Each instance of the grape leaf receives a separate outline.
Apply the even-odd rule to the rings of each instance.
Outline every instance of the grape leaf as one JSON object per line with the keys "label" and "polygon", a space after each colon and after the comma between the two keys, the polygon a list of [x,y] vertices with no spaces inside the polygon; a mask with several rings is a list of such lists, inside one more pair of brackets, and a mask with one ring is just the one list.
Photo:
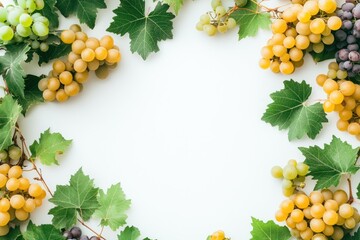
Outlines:
{"label": "grape leaf", "polygon": [[51,42],[53,43],[49,44],[49,48],[47,52],[43,52],[39,49],[36,50],[37,55],[38,53],[39,59],[38,64],[40,65],[44,63],[47,63],[52,60],[55,59],[59,58],[68,54],[71,50],[71,44],[66,44],[62,42],[59,38],[59,37],[52,35],[51,38],[52,38]]}
{"label": "grape leaf", "polygon": [[22,111],[23,115],[25,115],[29,108],[33,105],[43,102],[42,92],[40,91],[38,87],[38,82],[44,77],[42,76],[27,75],[25,78],[25,91],[24,89],[25,96],[24,98],[20,97],[15,98],[22,107]]}
{"label": "grape leaf", "polygon": [[61,233],[61,231],[57,229],[53,226],[49,224],[46,224],[38,226],[35,225],[30,221],[27,227],[27,229],[23,234],[24,239],[27,240],[36,240],[34,239],[43,240],[64,240],[64,238]]}
{"label": "grape leaf", "polygon": [[57,228],[69,228],[76,223],[77,213],[85,221],[89,220],[95,211],[99,208],[99,204],[97,200],[98,188],[95,188],[93,181],[90,177],[84,174],[81,168],[75,173],[77,174],[71,176],[70,183],[69,185],[58,185],[55,192],[53,197],[49,201],[57,205],[49,211],[49,214],[53,215],[54,217],[52,221],[53,225]]}
{"label": "grape leaf", "polygon": [[174,10],[177,15],[179,11],[183,5],[183,0],[163,0],[163,2],[167,4]]}
{"label": "grape leaf", "polygon": [[122,0],[120,6],[114,10],[115,16],[112,22],[107,30],[114,33],[119,34],[122,36],[128,32],[131,40],[131,52],[136,52],[145,60],[151,52],[155,52],[159,51],[158,42],[167,39],[172,39],[173,36],[172,31],[173,27],[172,20],[175,16],[168,11],[170,5],[158,3],[153,11],[146,15],[145,12],[145,4],[144,0]]}
{"label": "grape leaf", "polygon": [[351,145],[346,142],[342,141],[334,136],[330,144],[325,144],[323,149],[317,146],[312,146],[308,148],[302,147],[299,148],[302,153],[306,158],[305,162],[309,167],[310,171],[310,175],[317,180],[315,188],[317,190],[334,186],[338,186],[342,175],[347,174],[355,174],[359,169],[359,167],[355,166],[358,157],[357,156],[359,148],[353,149]]}
{"label": "grape leaf", "polygon": [[360,239],[360,229],[358,229],[357,232],[356,232],[352,235],[349,234],[351,233],[347,233],[342,240],[356,240]]}
{"label": "grape leaf", "polygon": [[24,240],[24,238],[23,238],[20,230],[20,226],[16,226],[15,228],[10,228],[10,229],[9,233],[5,236],[0,236],[0,240]]}
{"label": "grape leaf", "polygon": [[58,154],[63,154],[63,153],[70,145],[72,141],[73,140],[67,140],[59,133],[50,133],[50,128],[43,133],[41,135],[39,141],[34,140],[34,142],[30,147],[31,152],[34,159],[39,159],[42,164],[46,165],[50,165],[54,164],[58,165],[58,162],[56,158]]}
{"label": "grape leaf", "polygon": [[47,0],[43,2],[45,3],[45,4],[43,9],[39,11],[42,15],[48,18],[49,20],[50,27],[51,29],[58,28],[59,24],[59,16],[56,11],[55,5],[57,1],[58,0]]}
{"label": "grape leaf", "polygon": [[329,46],[326,46],[322,52],[318,53],[311,51],[310,54],[315,62],[320,62],[331,59],[335,59],[335,55],[338,50],[337,46],[336,48],[336,43],[333,44]]}
{"label": "grape leaf", "polygon": [[21,106],[10,96],[12,95],[6,95],[2,100],[1,104],[0,105],[0,150],[6,149],[11,145],[13,144],[12,139],[16,123],[21,113]]}
{"label": "grape leaf", "polygon": [[252,236],[251,240],[288,240],[292,237],[291,236],[290,232],[287,227],[283,227],[279,226],[272,221],[264,222],[253,217],[252,218],[252,223],[253,229],[251,232]]}
{"label": "grape leaf", "polygon": [[30,49],[29,44],[12,44],[6,46],[6,50],[5,55],[0,57],[0,70],[6,82],[10,92],[12,94],[19,97],[24,97],[24,91],[25,85],[24,81],[25,73],[21,65],[27,58],[27,53]]}
{"label": "grape leaf", "polygon": [[139,238],[140,237],[140,233],[139,229],[133,226],[129,227],[128,225],[118,236],[118,240],[135,240]]}
{"label": "grape leaf", "polygon": [[230,16],[235,19],[237,23],[240,27],[238,32],[239,40],[251,36],[255,36],[260,29],[269,29],[271,22],[270,17],[271,17],[269,13],[263,12],[260,11],[258,6],[255,1],[249,0],[247,4],[243,7],[233,12]]}
{"label": "grape leaf", "polygon": [[57,7],[63,16],[68,17],[72,14],[76,14],[81,23],[85,23],[86,24],[92,29],[95,27],[95,23],[98,9],[103,9],[107,7],[106,4],[104,0],[90,0],[92,1],[86,0],[57,0],[56,4],[56,8]]}
{"label": "grape leaf", "polygon": [[262,120],[274,126],[278,126],[280,130],[285,129],[289,129],[288,137],[290,141],[296,139],[302,138],[305,134],[313,140],[322,128],[322,123],[327,122],[326,115],[320,103],[316,103],[309,106],[306,102],[310,95],[312,88],[304,80],[300,83],[296,82],[293,80],[289,80],[284,82],[284,89],[273,93],[269,96],[273,99],[273,103],[269,104],[267,110],[263,115]]}
{"label": "grape leaf", "polygon": [[123,226],[126,222],[127,216],[124,212],[130,208],[131,201],[126,199],[126,197],[119,183],[111,186],[108,190],[106,195],[102,189],[99,192],[98,198],[97,198],[100,205],[99,209],[95,211],[94,216],[100,218],[102,226],[109,226],[113,231],[117,230],[121,226]]}

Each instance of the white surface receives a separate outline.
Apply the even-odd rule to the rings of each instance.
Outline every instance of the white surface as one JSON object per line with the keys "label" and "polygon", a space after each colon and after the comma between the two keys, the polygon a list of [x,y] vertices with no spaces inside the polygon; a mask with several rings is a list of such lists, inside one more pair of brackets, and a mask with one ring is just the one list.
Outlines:
{"label": "white surface", "polygon": [[[279,203],[283,199],[280,182],[272,179],[269,172],[272,165],[284,165],[292,157],[302,162],[303,158],[297,148],[331,141],[331,135],[335,134],[357,145],[356,140],[336,130],[334,115],[316,140],[305,140],[288,143],[287,132],[281,132],[260,120],[270,100],[269,93],[282,88],[282,81],[288,77],[261,70],[258,66],[260,48],[272,34],[268,31],[261,31],[256,38],[248,38],[238,43],[236,31],[212,39],[194,29],[200,15],[210,9],[209,1],[188,1],[174,22],[174,39],[160,43],[160,52],[152,55],[145,61],[130,52],[128,36],[115,38],[124,58],[120,65],[105,82],[94,78],[84,86],[84,91],[77,97],[64,104],[47,103],[33,108],[20,124],[29,143],[38,138],[40,133],[50,127],[52,131],[61,132],[66,138],[74,140],[71,148],[61,159],[61,166],[41,167],[45,178],[54,191],[56,184],[66,184],[71,175],[81,167],[94,178],[97,185],[104,188],[120,181],[127,195],[132,201],[132,207],[128,214],[128,223],[139,227],[144,236],[161,240],[201,240],[214,231],[222,228],[234,240],[250,240],[251,216],[265,220],[272,220]],[[315,84],[316,75],[327,71],[327,63],[315,65],[308,56],[305,65],[290,77],[296,80],[306,79],[314,88],[313,99],[323,98],[324,94]],[[112,10],[118,5],[118,1],[107,1],[109,9],[100,11],[96,27],[93,31],[84,27],[89,36],[104,35],[113,15]],[[36,223],[48,223],[52,218],[46,214],[52,206],[48,203],[33,215]],[[117,235],[106,228],[104,236],[111,240]],[[61,20],[62,28],[67,27],[77,19]],[[100,230],[95,221],[91,225]],[[46,74],[48,68],[39,71]]]}

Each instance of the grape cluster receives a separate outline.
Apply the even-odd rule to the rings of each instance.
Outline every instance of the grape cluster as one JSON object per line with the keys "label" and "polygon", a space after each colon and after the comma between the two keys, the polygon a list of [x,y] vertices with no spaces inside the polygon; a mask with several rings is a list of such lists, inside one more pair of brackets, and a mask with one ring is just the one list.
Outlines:
{"label": "grape cluster", "polygon": [[[237,23],[235,19],[228,16],[231,14],[227,10],[223,5],[221,0],[212,0],[211,4],[214,11],[211,11],[201,16],[199,21],[196,26],[196,29],[200,31],[204,31],[206,33],[210,36],[213,36],[217,34],[217,32],[224,33],[231,29],[235,28]],[[237,4],[246,5],[247,1],[248,0],[238,1],[238,0],[234,2]]]}
{"label": "grape cluster", "polygon": [[225,237],[225,235],[224,231],[220,230],[217,231],[212,234],[213,235],[208,236],[207,240],[226,240],[229,239]]}
{"label": "grape cluster", "polygon": [[297,187],[304,188],[305,186],[305,176],[308,174],[309,170],[309,166],[302,162],[298,162],[295,160],[289,160],[286,166],[285,167],[275,166],[271,169],[271,173],[273,177],[278,179],[282,179],[282,186],[283,194],[288,197],[289,196],[293,194],[296,188]]}
{"label": "grape cluster", "polygon": [[298,193],[293,195],[288,199],[284,200],[280,205],[280,209],[276,212],[275,217],[278,222],[286,222],[286,224],[291,230],[292,235],[297,238],[303,240],[339,240],[343,239],[344,235],[356,227],[360,221],[360,216],[357,209],[353,207],[348,203],[349,199],[347,193],[341,189],[334,192],[327,189],[320,191],[312,191],[308,197],[305,193]]}
{"label": "grape cluster", "polygon": [[293,4],[282,12],[281,18],[274,21],[271,26],[273,34],[272,38],[268,40],[267,45],[261,49],[261,58],[259,62],[259,66],[264,69],[270,68],[275,73],[292,74],[295,70],[295,68],[303,66],[303,58],[306,51],[313,51],[317,53],[323,52],[326,45],[330,45],[334,43],[335,38],[332,32],[341,28],[342,22],[338,16],[332,16],[336,9],[337,5],[335,0],[310,0],[308,1],[296,1],[300,3]]}
{"label": "grape cluster", "polygon": [[0,39],[2,43],[7,43],[13,40],[16,42],[22,42],[25,38],[29,38],[31,41],[31,45],[33,49],[38,49],[39,47],[41,51],[46,52],[49,47],[45,40],[46,40],[49,33],[49,20],[40,13],[34,11],[44,9],[44,0],[18,0],[16,5],[10,5],[6,7],[0,7]]}
{"label": "grape cluster", "polygon": [[85,235],[82,235],[82,232],[80,228],[78,227],[73,227],[69,230],[65,230],[63,233],[63,237],[67,238],[65,239],[68,240],[100,240],[100,238],[96,236],[89,237]]}
{"label": "grape cluster", "polygon": [[[0,187],[2,194],[0,198],[0,236],[5,236],[9,231],[9,223],[12,221],[26,221],[29,217],[30,213],[34,211],[36,207],[42,206],[42,202],[46,195],[46,193],[39,184],[34,183],[30,183],[29,179],[22,177],[23,171],[21,167],[16,165],[12,166],[6,163],[0,164]],[[9,149],[7,157],[3,150],[0,154],[2,159],[12,158],[13,150]],[[18,159],[18,155],[14,157]]]}
{"label": "grape cluster", "polygon": [[114,45],[114,41],[112,37],[108,35],[104,36],[99,40],[93,37],[88,37],[81,29],[80,25],[72,25],[69,30],[62,31],[61,36],[61,40],[66,44],[71,44],[72,50],[69,54],[67,60],[63,61],[59,59],[53,62],[52,70],[47,77],[40,80],[37,87],[42,91],[44,100],[51,101],[65,102],[71,97],[76,96],[80,91],[83,83],[87,82],[89,75],[89,71],[95,71],[96,76],[101,79],[103,79],[107,77],[109,73],[109,68],[114,68],[121,59],[121,55],[117,46]]}
{"label": "grape cluster", "polygon": [[335,37],[337,41],[337,46],[339,49],[336,55],[336,59],[339,64],[340,69],[348,72],[348,77],[354,77],[360,73],[360,65],[359,63],[360,59],[359,46],[358,42],[360,38],[360,4],[358,3],[347,2],[342,5],[340,10],[337,11],[337,15],[342,19],[342,25],[341,29],[335,32]]}
{"label": "grape cluster", "polygon": [[337,124],[337,128],[342,131],[346,131],[360,139],[360,136],[360,90],[360,85],[356,84],[349,80],[346,80],[347,76],[347,72],[340,69],[338,64],[335,62],[331,62],[328,67],[329,69],[327,75],[323,74],[318,75],[316,79],[318,85],[320,85],[328,96],[327,99],[323,104],[323,108],[325,112],[329,113],[334,111],[338,112],[339,118]]}

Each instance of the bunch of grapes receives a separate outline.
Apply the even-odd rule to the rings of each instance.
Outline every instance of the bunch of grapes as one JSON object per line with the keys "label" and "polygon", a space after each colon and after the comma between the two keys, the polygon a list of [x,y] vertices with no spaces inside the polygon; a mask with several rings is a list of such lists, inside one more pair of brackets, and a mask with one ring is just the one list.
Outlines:
{"label": "bunch of grapes", "polygon": [[69,230],[65,230],[63,233],[63,237],[67,238],[65,239],[68,240],[100,240],[100,238],[96,236],[89,237],[85,235],[82,235],[82,232],[80,228],[78,227],[73,227]]}
{"label": "bunch of grapes", "polygon": [[224,231],[220,230],[219,230],[215,232],[211,235],[207,237],[207,240],[229,240],[229,238],[226,238],[225,235]]}
{"label": "bunch of grapes", "polygon": [[284,74],[290,74],[294,72],[296,67],[301,67],[303,64],[303,58],[306,51],[313,51],[317,53],[323,52],[326,45],[332,45],[335,38],[332,32],[339,29],[342,25],[341,19],[337,16],[333,15],[337,7],[336,0],[311,0],[293,4],[282,12],[281,18],[274,21],[271,26],[273,34],[272,38],[268,41],[266,46],[261,49],[261,58],[259,62],[260,67],[264,69],[270,68],[275,73],[280,72]]}
{"label": "bunch of grapes", "polygon": [[[10,222],[15,221],[26,221],[29,217],[30,213],[34,211],[36,207],[42,206],[42,201],[45,197],[46,193],[39,184],[34,183],[30,183],[29,179],[21,176],[23,172],[21,167],[16,165],[12,166],[6,163],[0,164],[0,187],[2,194],[0,198],[0,236],[5,236],[9,231],[9,226]],[[8,157],[12,159],[12,152],[10,148]],[[3,158],[4,152],[1,152],[2,158]]]}
{"label": "bunch of grapes", "polygon": [[40,48],[41,51],[46,52],[49,48],[47,44],[44,40],[46,40],[49,33],[49,20],[38,12],[34,12],[37,10],[40,10],[44,8],[44,0],[18,0],[16,5],[10,5],[6,7],[0,7],[0,38],[1,42],[5,44],[13,40],[17,42],[22,42],[27,38],[31,40],[31,45],[33,49]]}
{"label": "bunch of grapes", "polygon": [[360,221],[360,216],[357,210],[348,203],[349,199],[347,193],[341,189],[334,192],[327,189],[320,191],[312,191],[308,197],[305,193],[298,193],[293,195],[288,199],[284,200],[280,205],[280,209],[276,212],[275,217],[278,222],[286,222],[286,224],[291,230],[293,236],[299,239],[306,240],[341,240],[347,232],[349,232],[357,226]]}
{"label": "bunch of grapes", "polygon": [[308,174],[309,170],[309,166],[302,162],[299,162],[299,163],[295,160],[289,160],[287,164],[283,169],[279,166],[275,166],[271,169],[271,173],[273,177],[278,179],[282,179],[282,186],[283,194],[288,197],[293,194],[296,188],[297,187],[304,188],[305,186],[305,176]]}
{"label": "bunch of grapes", "polygon": [[340,118],[337,123],[337,128],[342,131],[347,131],[358,138],[360,137],[360,91],[360,85],[356,84],[349,80],[346,80],[347,76],[347,72],[340,69],[338,64],[335,62],[333,62],[328,65],[329,70],[327,75],[323,74],[318,75],[316,80],[318,84],[322,87],[324,91],[327,95],[327,100],[323,104],[323,108],[326,113],[337,111]]}
{"label": "bunch of grapes", "polygon": [[336,54],[336,59],[339,64],[340,69],[348,72],[349,78],[354,77],[360,73],[360,65],[359,63],[360,59],[359,46],[358,42],[360,38],[360,4],[358,3],[346,2],[341,6],[341,10],[336,11],[338,15],[342,20],[342,25],[341,29],[335,32],[335,36],[337,41],[338,41],[337,46],[340,50]]}
{"label": "bunch of grapes", "polygon": [[[235,28],[237,23],[235,19],[228,16],[231,14],[231,10],[228,11],[223,5],[221,0],[212,0],[211,4],[213,9],[213,11],[208,12],[200,17],[200,19],[196,26],[196,29],[200,31],[204,31],[206,33],[210,36],[214,36],[217,32],[224,33],[231,29]],[[235,1],[236,4],[240,4],[241,6],[246,5],[247,1],[248,0],[243,0],[245,1]]]}
{"label": "bunch of grapes", "polygon": [[98,78],[105,79],[109,73],[109,68],[114,68],[121,59],[121,55],[117,46],[114,45],[114,41],[112,37],[108,35],[104,36],[99,40],[93,37],[88,37],[81,29],[79,25],[72,25],[69,30],[64,30],[61,34],[61,40],[66,44],[71,44],[72,50],[69,54],[66,61],[58,60],[54,61],[52,70],[47,77],[40,80],[38,86],[38,87],[43,93],[44,100],[51,101],[65,102],[71,97],[75,96],[80,92],[82,84],[88,80],[89,75],[89,71],[94,71]]}

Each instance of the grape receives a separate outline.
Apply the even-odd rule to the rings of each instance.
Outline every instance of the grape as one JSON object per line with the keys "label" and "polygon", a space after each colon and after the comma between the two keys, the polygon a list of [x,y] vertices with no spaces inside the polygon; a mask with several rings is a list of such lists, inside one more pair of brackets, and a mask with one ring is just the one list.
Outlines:
{"label": "grape", "polygon": [[104,79],[108,77],[109,73],[109,69],[107,65],[103,65],[99,67],[95,72],[96,76],[100,79]]}
{"label": "grape", "polygon": [[2,23],[6,21],[7,19],[8,12],[6,8],[2,7],[0,7],[0,22],[2,22]]}
{"label": "grape", "polygon": [[348,71],[352,69],[353,65],[354,64],[350,61],[346,61],[345,60],[344,65],[345,70],[349,70]]}
{"label": "grape", "polygon": [[355,4],[353,3],[344,3],[341,7],[342,10],[345,11],[351,11],[355,6]]}
{"label": "grape", "polygon": [[44,0],[35,0],[36,8],[36,10],[42,10],[43,9],[45,5]]}
{"label": "grape", "polygon": [[73,227],[70,231],[70,232],[74,239],[75,238],[80,238],[82,234],[82,232],[80,228],[78,227]]}
{"label": "grape", "polygon": [[352,13],[355,18],[360,18],[360,5],[357,4],[352,10]]}
{"label": "grape", "polygon": [[211,3],[212,8],[215,10],[217,7],[222,5],[222,1],[220,0],[212,0]]}
{"label": "grape", "polygon": [[353,62],[357,62],[360,61],[360,53],[356,51],[351,51],[348,56],[349,60]]}
{"label": "grape", "polygon": [[237,7],[243,7],[247,4],[248,0],[235,0],[235,5],[236,3]]}
{"label": "grape", "polygon": [[47,52],[49,50],[49,46],[46,42],[42,42],[40,45],[40,50],[43,52]]}
{"label": "grape", "polygon": [[25,27],[30,27],[33,21],[32,17],[28,14],[26,13],[24,13],[20,15],[19,20],[20,24]]}
{"label": "grape", "polygon": [[352,21],[348,20],[344,20],[342,24],[342,27],[340,27],[344,30],[351,30],[353,28],[353,24]]}
{"label": "grape", "polygon": [[4,26],[0,27],[0,40],[4,41],[8,41],[12,40],[14,36],[14,32],[12,28],[8,26]]}
{"label": "grape", "polygon": [[214,36],[217,32],[217,30],[215,26],[209,24],[205,24],[207,25],[204,25],[203,30],[210,36]]}
{"label": "grape", "polygon": [[49,34],[49,30],[48,26],[47,26],[42,22],[34,22],[34,24],[32,26],[32,30],[36,35],[40,37],[45,36]]}
{"label": "grape", "polygon": [[27,37],[31,35],[32,33],[31,29],[29,28],[31,27],[25,27],[21,24],[18,24],[16,28],[16,31],[19,36],[23,37]]}
{"label": "grape", "polygon": [[283,169],[279,166],[275,166],[271,169],[271,173],[274,178],[282,178],[283,176]]}
{"label": "grape", "polygon": [[32,41],[31,44],[32,49],[38,49],[40,46],[40,42],[36,40],[34,41]]}
{"label": "grape", "polygon": [[35,11],[37,7],[35,2],[33,1],[35,0],[27,0],[26,3],[26,7],[28,12],[31,13]]}
{"label": "grape", "polygon": [[345,11],[344,13],[343,11],[342,19],[345,20],[351,20],[353,18],[353,14],[350,12]]}
{"label": "grape", "polygon": [[347,36],[346,32],[342,30],[338,30],[337,32],[336,30],[335,36],[337,40],[342,41],[346,40]]}
{"label": "grape", "polygon": [[15,25],[19,24],[20,19],[20,15],[24,12],[21,8],[14,8],[14,9],[8,12],[7,16],[7,20],[10,25],[17,26]]}
{"label": "grape", "polygon": [[354,24],[354,29],[358,31],[360,31],[360,20],[356,20]]}

